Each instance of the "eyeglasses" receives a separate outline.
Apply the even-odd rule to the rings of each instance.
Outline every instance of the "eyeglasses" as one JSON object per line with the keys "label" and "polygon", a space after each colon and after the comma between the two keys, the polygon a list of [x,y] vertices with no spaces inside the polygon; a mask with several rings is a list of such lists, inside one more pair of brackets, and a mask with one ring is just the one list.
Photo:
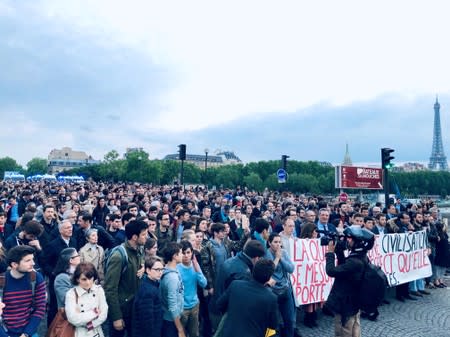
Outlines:
{"label": "eyeglasses", "polygon": [[79,255],[74,255],[76,256],[72,256],[71,259],[73,259],[81,256]]}
{"label": "eyeglasses", "polygon": [[164,268],[151,268],[151,270],[155,270],[157,272],[163,272]]}

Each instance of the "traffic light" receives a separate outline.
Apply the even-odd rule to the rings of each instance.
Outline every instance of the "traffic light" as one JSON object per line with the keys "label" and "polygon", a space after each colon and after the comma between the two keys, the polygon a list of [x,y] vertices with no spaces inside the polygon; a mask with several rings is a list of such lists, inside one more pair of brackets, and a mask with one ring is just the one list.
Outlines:
{"label": "traffic light", "polygon": [[287,155],[282,155],[282,167],[285,171],[287,168],[287,159],[290,157]]}
{"label": "traffic light", "polygon": [[177,147],[179,147],[179,159],[182,160],[186,160],[186,144],[181,144]]}
{"label": "traffic light", "polygon": [[382,148],[381,151],[382,168],[385,169],[389,169],[393,167],[395,165],[390,161],[396,157],[391,156],[391,153],[395,151],[394,150],[389,148]]}

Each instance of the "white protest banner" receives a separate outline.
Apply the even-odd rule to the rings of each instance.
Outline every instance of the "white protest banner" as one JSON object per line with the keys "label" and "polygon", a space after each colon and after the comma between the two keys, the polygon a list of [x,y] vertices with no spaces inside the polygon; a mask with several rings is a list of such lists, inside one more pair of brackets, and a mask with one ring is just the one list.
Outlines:
{"label": "white protest banner", "polygon": [[320,246],[320,239],[297,239],[290,243],[291,250],[290,255],[295,266],[294,272],[291,279],[293,287],[294,296],[297,306],[312,303],[321,302],[326,300],[330,292],[333,281],[325,272],[325,260],[326,246]]}
{"label": "white protest banner", "polygon": [[[377,236],[373,249],[368,252],[368,258],[372,263],[381,267],[388,279],[390,287],[396,285],[427,277],[432,274],[430,262],[428,257],[427,240],[427,235],[425,231],[397,234],[388,234]],[[290,241],[290,255],[295,267],[291,280],[293,287],[294,296],[297,306],[306,304],[326,301],[333,283],[333,278],[328,277],[325,270],[325,260],[326,246],[320,246],[320,239],[298,239]]]}
{"label": "white protest banner", "polygon": [[368,252],[369,259],[372,263],[381,267],[388,279],[390,287],[430,276],[432,274],[431,265],[428,257],[427,240],[427,236],[426,231],[420,231],[411,233],[391,234],[381,235],[377,237],[373,249]]}

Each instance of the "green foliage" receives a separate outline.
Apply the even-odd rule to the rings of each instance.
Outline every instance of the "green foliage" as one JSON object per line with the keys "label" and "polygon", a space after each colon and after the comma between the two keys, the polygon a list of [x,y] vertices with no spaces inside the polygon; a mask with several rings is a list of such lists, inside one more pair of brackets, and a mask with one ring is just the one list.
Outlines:
{"label": "green foliage", "polygon": [[38,174],[46,174],[48,170],[48,167],[47,160],[42,158],[33,158],[27,163],[27,167],[26,176],[30,176]]}
{"label": "green foliage", "polygon": [[[278,184],[276,172],[281,166],[280,160],[273,160],[243,164],[209,167],[207,171],[195,165],[185,162],[184,169],[184,182],[195,184],[203,183],[212,186],[231,188],[238,186],[245,186],[252,190],[263,191],[266,187],[271,190],[288,190],[300,193],[323,194],[333,194],[337,192],[334,186],[334,168],[315,161],[302,162],[291,160],[287,164],[288,178],[286,184]],[[96,180],[115,182],[122,181],[131,181],[156,184],[160,185],[171,184],[175,181],[179,181],[180,167],[181,163],[177,160],[149,160],[149,155],[144,151],[138,151],[130,153],[123,159],[119,159],[118,151],[112,150],[105,155],[102,164],[85,166],[64,172],[68,174],[79,175]],[[418,171],[414,172],[390,172],[391,181],[396,183],[404,196],[433,195],[440,195],[444,197],[450,194],[450,172],[436,171]],[[34,158],[28,162],[26,174],[30,175],[47,172],[47,160],[40,158]],[[9,157],[0,158],[0,176],[3,176],[4,171],[18,171],[25,174],[24,169],[13,159]]]}
{"label": "green foliage", "polygon": [[417,171],[413,172],[401,172],[391,173],[391,176],[399,187],[402,195],[414,196],[427,194],[430,195],[440,195],[444,197],[450,194],[450,172],[442,171]]}
{"label": "green foliage", "polygon": [[115,150],[111,150],[104,156],[104,160],[106,163],[110,163],[116,161],[119,157],[119,153]]}
{"label": "green foliage", "polygon": [[245,185],[251,190],[253,190],[262,191],[264,188],[263,180],[261,178],[257,173],[253,172],[243,178],[243,180]]}
{"label": "green foliage", "polygon": [[178,179],[179,174],[180,170],[180,163],[179,161],[171,160],[165,160],[163,161],[159,161],[162,169],[160,183],[164,185],[167,184],[171,184]]}
{"label": "green foliage", "polygon": [[3,179],[4,173],[6,171],[17,171],[21,173],[24,173],[24,169],[12,158],[8,157],[2,157],[4,158],[0,158],[0,179]]}

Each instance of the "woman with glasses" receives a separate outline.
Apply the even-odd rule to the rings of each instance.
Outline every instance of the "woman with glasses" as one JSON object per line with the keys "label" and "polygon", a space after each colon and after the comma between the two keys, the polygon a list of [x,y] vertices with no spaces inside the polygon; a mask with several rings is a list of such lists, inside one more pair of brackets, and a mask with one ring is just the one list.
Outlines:
{"label": "woman with glasses", "polygon": [[53,277],[55,277],[53,287],[55,296],[50,296],[49,308],[47,313],[48,323],[50,325],[58,311],[64,311],[65,305],[65,298],[66,294],[73,286],[71,279],[76,267],[80,262],[80,256],[75,248],[66,248],[61,251],[55,268],[53,272]]}
{"label": "woman with glasses", "polygon": [[164,265],[161,259],[155,256],[146,258],[145,263],[145,273],[138,291],[136,295],[133,307],[132,324],[132,336],[134,337],[143,336],[143,334],[148,337],[161,337],[161,332],[163,316],[161,301],[161,294],[159,286],[159,282],[162,276],[164,269]]}

